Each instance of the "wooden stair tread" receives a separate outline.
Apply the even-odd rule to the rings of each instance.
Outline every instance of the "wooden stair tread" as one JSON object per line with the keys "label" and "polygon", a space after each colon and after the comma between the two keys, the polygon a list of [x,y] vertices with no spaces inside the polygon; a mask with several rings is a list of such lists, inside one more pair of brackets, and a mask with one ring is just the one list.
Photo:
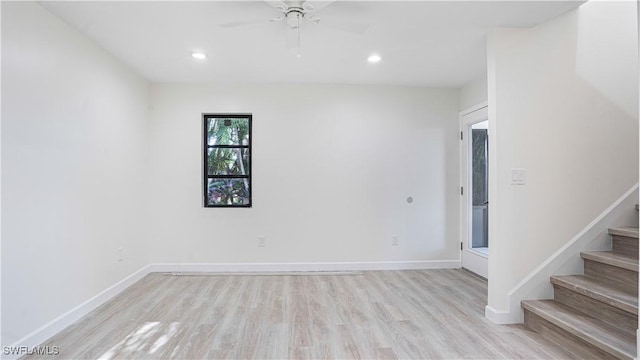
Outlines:
{"label": "wooden stair tread", "polygon": [[638,298],[632,293],[621,287],[600,281],[593,277],[582,275],[566,275],[562,276],[551,276],[551,283],[581,294],[633,314],[638,314]]}
{"label": "wooden stair tread", "polygon": [[638,239],[639,237],[639,229],[636,227],[617,227],[613,228],[609,228],[607,232],[611,235],[615,235],[629,237]]}
{"label": "wooden stair tread", "polygon": [[632,271],[638,272],[638,260],[632,257],[610,251],[585,251],[580,253],[582,258],[618,267]]}
{"label": "wooden stair tread", "polygon": [[555,301],[551,300],[526,300],[521,303],[523,308],[566,331],[576,337],[607,353],[622,359],[634,359],[636,350],[635,336],[618,330],[603,322]]}

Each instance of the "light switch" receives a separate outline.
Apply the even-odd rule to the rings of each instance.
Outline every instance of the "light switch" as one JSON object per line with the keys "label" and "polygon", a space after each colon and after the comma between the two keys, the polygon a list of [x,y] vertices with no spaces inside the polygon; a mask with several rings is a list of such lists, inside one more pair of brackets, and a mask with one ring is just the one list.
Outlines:
{"label": "light switch", "polygon": [[513,168],[511,172],[511,185],[525,185],[526,183],[526,170],[524,169]]}

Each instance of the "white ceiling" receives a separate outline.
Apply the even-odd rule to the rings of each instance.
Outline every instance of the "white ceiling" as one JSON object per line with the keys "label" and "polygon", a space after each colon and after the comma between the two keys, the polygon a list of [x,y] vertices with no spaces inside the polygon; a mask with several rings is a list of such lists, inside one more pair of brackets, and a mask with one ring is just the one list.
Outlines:
{"label": "white ceiling", "polygon": [[[222,23],[278,17],[278,11],[264,1],[70,1],[47,1],[40,4],[83,33],[152,82],[214,82],[386,84],[446,87],[459,87],[473,80],[486,71],[485,37],[492,27],[530,27],[578,7],[583,1],[337,1],[317,12],[320,18],[370,24],[367,31],[360,35],[337,30],[318,24],[307,23],[301,27],[302,57],[298,59],[294,50],[286,46],[286,24],[282,22],[231,28],[220,27]],[[206,61],[198,61],[189,56],[195,49],[207,53],[209,57]],[[366,59],[373,51],[382,55],[382,61],[376,65],[367,63]]]}

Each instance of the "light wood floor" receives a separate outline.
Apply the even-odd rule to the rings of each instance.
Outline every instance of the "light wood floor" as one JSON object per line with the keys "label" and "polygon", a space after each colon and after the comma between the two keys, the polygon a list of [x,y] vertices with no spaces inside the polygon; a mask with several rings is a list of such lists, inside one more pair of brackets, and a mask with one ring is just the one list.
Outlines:
{"label": "light wood floor", "polygon": [[165,359],[276,359],[297,358],[340,359],[360,358],[367,359],[393,358],[438,359],[594,358],[588,350],[553,344],[519,325],[505,326],[495,325],[483,317],[488,283],[462,270],[421,270],[417,271],[385,271],[365,272],[361,275],[302,276],[288,275],[253,276],[243,275],[180,276],[160,274],[151,274],[44,344],[59,347],[61,359]]}

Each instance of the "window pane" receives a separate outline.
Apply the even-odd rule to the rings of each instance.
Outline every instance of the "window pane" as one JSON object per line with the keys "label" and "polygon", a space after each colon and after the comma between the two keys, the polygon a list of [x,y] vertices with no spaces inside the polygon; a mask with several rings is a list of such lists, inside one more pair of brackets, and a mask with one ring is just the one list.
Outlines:
{"label": "window pane", "polygon": [[207,190],[207,205],[249,205],[249,179],[208,179]]}
{"label": "window pane", "polygon": [[208,163],[207,169],[208,175],[249,175],[250,171],[249,153],[249,149],[235,148],[208,148]]}
{"label": "window pane", "polygon": [[249,145],[249,118],[207,118],[207,145]]}

